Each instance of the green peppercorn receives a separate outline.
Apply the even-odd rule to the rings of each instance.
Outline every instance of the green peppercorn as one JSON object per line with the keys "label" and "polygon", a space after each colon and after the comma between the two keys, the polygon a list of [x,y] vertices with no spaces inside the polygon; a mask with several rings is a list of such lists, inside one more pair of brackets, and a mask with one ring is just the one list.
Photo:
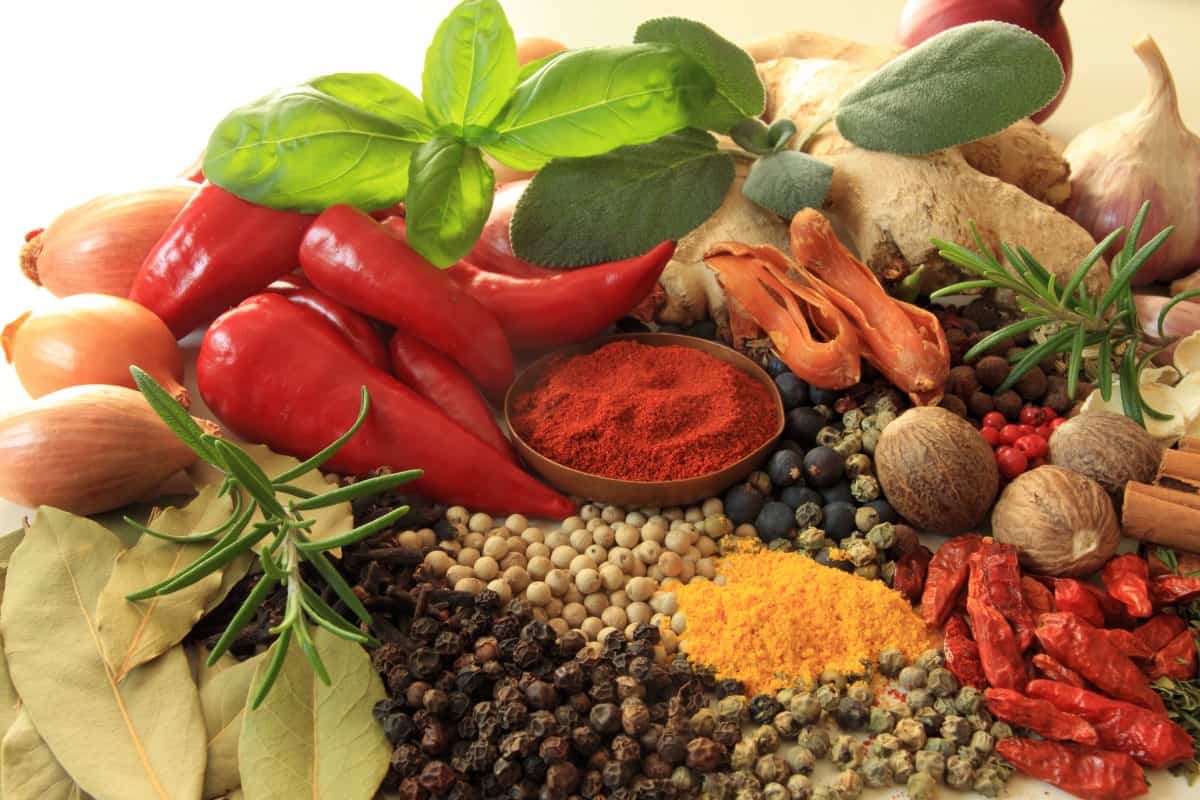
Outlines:
{"label": "green peppercorn", "polygon": [[1005,738],[1010,738],[1015,735],[1012,728],[1007,722],[1001,721],[997,721],[990,727],[989,731],[994,740],[998,741]]}
{"label": "green peppercorn", "polygon": [[964,717],[952,716],[945,717],[940,728],[941,737],[956,743],[958,745],[964,745],[968,743],[974,730]]}
{"label": "green peppercorn", "polygon": [[1006,781],[1011,778],[1015,770],[1013,766],[1002,758],[997,755],[989,756],[985,761],[983,768],[997,771]]}
{"label": "green peppercorn", "polygon": [[806,775],[811,774],[815,767],[817,758],[810,749],[798,745],[787,750],[784,757],[788,766],[793,772]]}
{"label": "green peppercorn", "polygon": [[[892,523],[884,522],[878,522],[866,530],[866,539],[876,548],[878,552],[882,553],[895,545],[896,539],[895,528]],[[871,508],[869,505],[862,508]]]}
{"label": "green peppercorn", "polygon": [[936,800],[938,793],[938,784],[930,775],[924,772],[916,771],[906,781],[906,789],[909,800]]}
{"label": "green peppercorn", "polygon": [[879,578],[881,574],[880,566],[876,563],[871,563],[855,568],[853,574],[867,580],[875,580]]}
{"label": "green peppercorn", "polygon": [[865,758],[865,746],[856,738],[845,733],[834,737],[830,750],[830,758],[836,765],[855,767],[859,766]]}
{"label": "green peppercorn", "polygon": [[893,778],[893,782],[900,784],[905,783],[914,771],[914,760],[912,754],[903,750],[891,754],[887,759],[887,763],[892,772]]}
{"label": "green peppercorn", "polygon": [[840,431],[835,427],[827,425],[818,430],[815,440],[817,445],[821,446],[834,447],[840,442],[842,435]]}
{"label": "green peppercorn", "polygon": [[986,754],[968,745],[963,745],[958,748],[957,755],[967,760],[975,770],[982,767],[988,759]]}
{"label": "green peppercorn", "polygon": [[791,800],[791,796],[789,791],[782,783],[772,782],[764,785],[762,791],[763,800]]}
{"label": "green peppercorn", "polygon": [[883,581],[888,587],[893,587],[895,578],[897,571],[897,566],[895,561],[891,560],[887,560],[879,565],[879,580]]}
{"label": "green peppercorn", "polygon": [[773,753],[779,749],[780,743],[780,733],[770,724],[760,726],[750,735],[749,740],[754,743],[759,755],[763,755]]}
{"label": "green peppercorn", "polygon": [[971,789],[975,792],[989,798],[997,798],[1007,782],[1007,778],[999,771],[994,769],[985,768],[977,771]]}
{"label": "green peppercorn", "polygon": [[941,650],[931,649],[924,652],[913,663],[928,672],[936,668],[944,666],[945,662],[944,654]]}
{"label": "green peppercorn", "polygon": [[801,724],[790,711],[780,711],[773,719],[771,724],[780,737],[791,739],[798,735]]}
{"label": "green peppercorn", "polygon": [[935,752],[939,752],[947,756],[957,753],[957,744],[954,742],[941,737],[929,737],[926,742],[924,749]]}
{"label": "green peppercorn", "polygon": [[907,690],[911,690],[921,688],[925,686],[927,677],[927,673],[925,669],[918,665],[904,667],[899,673],[898,682],[901,687]]}
{"label": "green peppercorn", "polygon": [[854,800],[860,796],[864,787],[864,777],[855,769],[846,769],[839,773],[835,780],[833,785],[840,800]]}
{"label": "green peppercorn", "polygon": [[992,715],[986,709],[982,708],[976,712],[965,717],[974,730],[990,730],[994,722]]}
{"label": "green peppercorn", "polygon": [[806,551],[817,551],[829,544],[824,531],[816,527],[809,527],[801,530],[797,537],[796,542],[797,546]]}
{"label": "green peppercorn", "polygon": [[865,759],[862,769],[862,777],[866,787],[879,788],[891,785],[894,778],[893,772],[887,760],[875,757]]}
{"label": "green peppercorn", "polygon": [[871,457],[862,452],[849,455],[845,460],[845,473],[848,478],[853,479],[862,475],[871,475],[873,470]]}
{"label": "green peppercorn", "polygon": [[718,701],[716,713],[718,720],[744,722],[748,717],[748,701],[744,695],[729,695]]}
{"label": "green peppercorn", "polygon": [[699,710],[693,714],[690,720],[691,729],[694,735],[698,737],[711,737],[717,722],[717,716],[715,711],[706,707]]}
{"label": "green peppercorn", "polygon": [[842,424],[844,429],[848,431],[861,429],[865,415],[861,408],[850,409],[843,413],[842,418]]}
{"label": "green peppercorn", "polygon": [[775,699],[785,710],[796,692],[795,688],[786,687],[778,690],[775,695]]}
{"label": "green peppercorn", "polygon": [[869,707],[864,703],[849,696],[845,696],[839,699],[834,715],[839,726],[844,730],[856,731],[864,727],[869,717]]}
{"label": "green peppercorn", "polygon": [[901,719],[896,723],[894,734],[906,750],[915,751],[922,749],[927,741],[927,734],[920,722],[914,719]]}
{"label": "green peppercorn", "polygon": [[950,697],[959,691],[958,681],[951,672],[943,667],[938,667],[929,671],[927,677],[927,686],[934,695],[940,697]]}
{"label": "green peppercorn", "polygon": [[914,769],[918,772],[927,773],[939,782],[943,779],[945,773],[946,757],[942,752],[922,750],[914,753]]}
{"label": "green peppercorn", "polygon": [[[851,494],[859,503],[868,503],[878,499],[881,493],[880,486],[876,477],[872,475],[860,475],[851,481]],[[861,435],[859,438],[859,445],[861,448]]]}
{"label": "green peppercorn", "polygon": [[797,738],[798,745],[811,751],[817,759],[823,759],[828,755],[831,745],[829,735],[825,729],[815,726],[808,726],[801,731]]}
{"label": "green peppercorn", "polygon": [[807,692],[795,694],[789,705],[789,710],[797,721],[803,725],[817,722],[820,718],[822,711],[822,707],[818,699],[813,695]]}
{"label": "green peppercorn", "polygon": [[841,692],[845,690],[848,682],[846,677],[841,671],[833,669],[826,669],[821,672],[818,678],[818,684],[832,686],[836,691]]}
{"label": "green peppercorn", "polygon": [[896,724],[896,719],[894,714],[888,710],[872,706],[867,726],[868,731],[873,734],[879,734],[889,732],[893,730]]}
{"label": "green peppercorn", "polygon": [[826,684],[819,687],[813,695],[823,710],[832,713],[837,707],[840,697],[840,693],[831,685]]}
{"label": "green peppercorn", "polygon": [[852,542],[845,548],[850,559],[853,564],[858,567],[862,567],[875,562],[878,553],[875,546],[868,541],[864,540],[858,540]]}
{"label": "green peppercorn", "polygon": [[811,800],[842,800],[838,791],[831,785],[816,786],[812,794]]}
{"label": "green peppercorn", "polygon": [[957,789],[964,789],[969,788],[973,785],[975,777],[974,768],[968,760],[956,754],[947,758],[945,780],[948,785]]}
{"label": "green peppercorn", "polygon": [[818,529],[823,522],[823,513],[822,506],[815,502],[806,502],[801,504],[795,509],[794,516],[797,528],[802,531],[806,531],[810,529]]}
{"label": "green peppercorn", "polygon": [[735,770],[740,770],[751,769],[758,757],[758,752],[755,743],[747,739],[744,739],[736,744],[733,749],[730,759],[730,765]]}
{"label": "green peppercorn", "polygon": [[875,403],[875,414],[879,430],[883,430],[895,420],[899,412],[899,408],[893,398],[884,396]]}
{"label": "green peppercorn", "polygon": [[878,665],[881,673],[888,677],[896,677],[906,665],[906,660],[902,651],[896,648],[889,648],[881,651],[878,660]]}
{"label": "green peppercorn", "polygon": [[975,713],[980,709],[983,699],[983,693],[974,686],[967,685],[960,688],[955,698],[955,706],[957,711],[964,716]]}
{"label": "green peppercorn", "polygon": [[785,781],[791,771],[783,757],[777,754],[766,754],[757,759],[754,765],[754,774],[765,783]]}
{"label": "green peppercorn", "polygon": [[803,774],[795,774],[788,778],[786,783],[786,787],[790,793],[792,800],[812,800],[813,794],[813,786],[810,778]]}
{"label": "green peppercorn", "polygon": [[992,735],[992,734],[986,731],[974,731],[969,742],[969,746],[978,752],[986,754],[991,753],[994,749],[996,739]]}
{"label": "green peppercorn", "polygon": [[936,736],[940,734],[941,725],[944,721],[945,716],[931,707],[927,707],[918,710],[915,714],[913,718],[923,726],[928,736]]}
{"label": "green peppercorn", "polygon": [[868,754],[872,756],[885,758],[903,749],[903,744],[898,737],[890,733],[882,733],[873,737],[868,748]]}
{"label": "green peppercorn", "polygon": [[952,699],[948,697],[935,697],[932,705],[932,709],[943,716],[957,715],[957,709]]}
{"label": "green peppercorn", "polygon": [[907,705],[916,713],[924,709],[932,709],[934,699],[931,693],[927,689],[921,688],[917,688],[909,691],[906,698]]}

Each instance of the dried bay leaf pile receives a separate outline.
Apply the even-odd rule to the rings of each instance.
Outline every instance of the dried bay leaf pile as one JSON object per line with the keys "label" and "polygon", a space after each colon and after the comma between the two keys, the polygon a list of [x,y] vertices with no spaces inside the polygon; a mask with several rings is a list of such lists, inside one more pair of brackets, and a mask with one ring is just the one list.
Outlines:
{"label": "dried bay leaf pile", "polygon": [[[131,538],[126,527],[117,535],[98,522],[44,506],[24,528],[0,538],[0,794],[4,800],[51,800],[92,797],[102,800],[249,798],[367,799],[374,796],[386,772],[391,749],[370,710],[386,693],[364,649],[317,629],[311,638],[335,681],[329,687],[316,680],[299,651],[288,653],[276,687],[257,711],[247,710],[247,696],[270,659],[268,650],[241,662],[228,655],[210,668],[202,645],[183,642],[195,624],[220,604],[258,562],[248,554],[179,592],[134,603],[124,599],[129,593],[179,573],[206,551],[207,544],[179,544],[147,536]],[[153,528],[178,537],[210,530],[228,517],[233,504],[211,484],[183,508],[168,508],[152,518]],[[348,503],[325,510],[320,537],[334,536],[353,526]],[[255,447],[252,457],[275,473],[298,463]],[[317,475],[310,491],[329,491]]]}

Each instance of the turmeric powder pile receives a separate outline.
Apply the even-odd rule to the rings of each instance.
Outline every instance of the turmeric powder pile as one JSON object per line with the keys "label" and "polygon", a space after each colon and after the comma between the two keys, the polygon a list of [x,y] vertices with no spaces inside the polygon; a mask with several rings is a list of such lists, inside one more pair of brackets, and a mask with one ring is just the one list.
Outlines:
{"label": "turmeric powder pile", "polygon": [[675,590],[678,607],[687,620],[681,640],[691,661],[715,668],[719,678],[740,679],[751,694],[774,691],[801,678],[808,682],[827,668],[855,674],[862,671],[863,661],[874,662],[882,650],[896,647],[911,659],[938,643],[904,597],[878,581],[869,580],[822,565],[802,555],[777,551],[740,549],[723,556],[717,563],[718,574],[727,578],[723,586],[711,581],[694,581]]}

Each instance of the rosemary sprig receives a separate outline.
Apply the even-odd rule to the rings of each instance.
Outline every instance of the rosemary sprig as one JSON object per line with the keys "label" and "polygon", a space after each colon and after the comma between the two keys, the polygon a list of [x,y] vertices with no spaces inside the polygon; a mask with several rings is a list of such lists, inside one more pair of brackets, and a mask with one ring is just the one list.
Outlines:
{"label": "rosemary sprig", "polygon": [[1085,350],[1097,346],[1099,353],[1097,385],[1106,402],[1111,396],[1116,372],[1124,413],[1142,425],[1147,416],[1163,420],[1171,417],[1147,405],[1139,387],[1139,375],[1151,358],[1175,340],[1161,335],[1163,322],[1171,309],[1179,303],[1200,295],[1200,289],[1176,294],[1159,313],[1156,335],[1142,328],[1137,316],[1130,282],[1171,234],[1173,226],[1166,227],[1138,249],[1137,244],[1149,212],[1149,201],[1141,207],[1120,250],[1110,259],[1110,286],[1098,297],[1085,289],[1085,279],[1099,261],[1127,231],[1122,226],[1108,235],[1080,262],[1064,284],[1023,247],[1002,243],[1001,251],[1011,270],[995,257],[972,222],[971,227],[977,250],[934,238],[933,242],[941,256],[977,277],[932,292],[931,300],[981,289],[1011,290],[1025,316],[985,337],[964,354],[964,361],[974,361],[1000,342],[1045,327],[1052,329],[1047,339],[1017,355],[1007,377],[998,390],[1011,389],[1028,371],[1049,356],[1068,354],[1068,395],[1074,401]]}
{"label": "rosemary sprig", "polygon": [[1192,760],[1172,769],[1173,773],[1185,776],[1190,786],[1200,775],[1200,683],[1195,680],[1181,681],[1166,677],[1160,677],[1152,682],[1153,688],[1160,694],[1167,708],[1168,716],[1182,727],[1192,736],[1195,756]]}
{"label": "rosemary sprig", "polygon": [[[269,630],[278,637],[270,662],[252,696],[251,709],[259,707],[278,675],[291,642],[298,644],[318,677],[327,685],[332,681],[310,637],[308,625],[315,624],[342,638],[366,645],[375,641],[361,629],[371,626],[370,614],[325,554],[329,551],[352,544],[382,531],[406,515],[410,508],[404,505],[338,536],[313,542],[306,533],[316,521],[305,517],[303,512],[324,508],[394,488],[421,476],[419,469],[374,477],[318,495],[290,483],[325,463],[360,429],[370,409],[367,387],[362,387],[360,412],[351,427],[325,449],[278,477],[269,477],[241,447],[201,431],[187,412],[143,370],[132,366],[131,375],[152,408],[197,456],[224,474],[219,494],[232,496],[233,509],[229,519],[213,529],[188,536],[167,536],[126,517],[126,521],[146,534],[181,543],[213,542],[208,551],[185,569],[163,581],[126,596],[132,602],[172,593],[204,578],[271,536],[272,540],[257,553],[263,574],[233,617],[207,659],[210,667],[225,653],[276,585],[285,586],[286,603],[282,622]],[[358,626],[337,612],[303,578],[300,567],[307,560],[358,620]],[[250,523],[258,511],[263,521]]]}

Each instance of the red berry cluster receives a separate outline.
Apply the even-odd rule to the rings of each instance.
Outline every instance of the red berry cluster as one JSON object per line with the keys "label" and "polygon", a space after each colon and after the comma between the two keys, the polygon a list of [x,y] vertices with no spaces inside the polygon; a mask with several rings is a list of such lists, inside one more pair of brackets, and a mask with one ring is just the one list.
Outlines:
{"label": "red berry cluster", "polygon": [[1009,424],[1002,413],[992,412],[984,416],[980,430],[983,437],[993,448],[1000,473],[1007,479],[1015,478],[1027,470],[1043,465],[1047,455],[1050,435],[1067,420],[1058,416],[1054,409],[1027,404],[1021,410],[1018,424]]}

